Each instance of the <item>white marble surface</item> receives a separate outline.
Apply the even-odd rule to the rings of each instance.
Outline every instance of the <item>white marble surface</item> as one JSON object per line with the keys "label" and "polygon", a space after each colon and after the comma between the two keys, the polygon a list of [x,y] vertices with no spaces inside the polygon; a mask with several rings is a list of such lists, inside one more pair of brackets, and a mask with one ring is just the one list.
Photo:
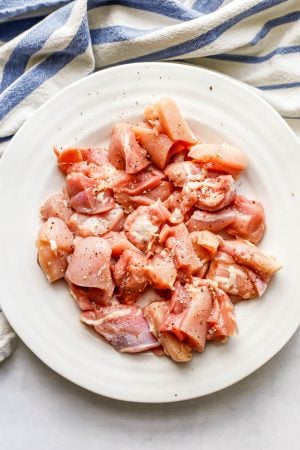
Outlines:
{"label": "white marble surface", "polygon": [[300,386],[299,382],[300,366],[300,332],[298,332],[281,352],[268,363],[252,375],[237,384],[218,393],[195,400],[175,404],[153,405],[133,404],[111,400],[90,393],[72,384],[50,370],[41,362],[21,343],[12,357],[0,366],[0,450],[81,450],[85,448],[92,450],[151,450],[155,449],[170,450],[185,448],[191,450],[202,449],[227,450],[298,450],[300,438]]}
{"label": "white marble surface", "polygon": [[[184,448],[191,450],[202,449],[225,450],[298,450],[300,446],[300,334],[299,330],[288,344],[269,362],[253,374],[237,384],[218,393],[198,399],[175,404],[153,405],[133,404],[111,400],[88,392],[72,384],[53,372],[42,363],[20,342],[14,354],[0,366],[0,450],[80,450],[84,448],[91,450],[150,450],[154,449],[171,450]],[[289,122],[300,138],[300,121]]]}

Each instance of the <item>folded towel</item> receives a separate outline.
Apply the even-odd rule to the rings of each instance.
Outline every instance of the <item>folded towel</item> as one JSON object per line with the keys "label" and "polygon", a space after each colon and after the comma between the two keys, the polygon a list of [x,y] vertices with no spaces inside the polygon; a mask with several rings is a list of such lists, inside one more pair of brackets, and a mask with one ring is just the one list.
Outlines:
{"label": "folded towel", "polygon": [[[0,53],[1,71],[0,100],[0,149],[4,147],[7,141],[42,103],[64,87],[96,70],[114,65],[141,61],[180,60],[221,71],[247,83],[269,102],[286,118],[300,118],[300,0],[93,0],[0,0]],[[0,315],[0,360],[1,356],[1,342],[7,343],[7,329],[3,319]],[[11,347],[5,343],[7,353]]]}
{"label": "folded towel", "polygon": [[13,331],[4,316],[3,311],[2,313],[0,309],[0,363],[10,355],[15,347],[16,337],[15,333]]}

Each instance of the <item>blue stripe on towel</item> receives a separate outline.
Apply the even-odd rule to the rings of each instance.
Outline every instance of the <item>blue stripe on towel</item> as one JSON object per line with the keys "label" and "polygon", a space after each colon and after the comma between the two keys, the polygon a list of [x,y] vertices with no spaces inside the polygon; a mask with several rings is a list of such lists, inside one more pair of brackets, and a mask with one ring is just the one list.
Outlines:
{"label": "blue stripe on towel", "polygon": [[261,56],[244,55],[238,54],[221,54],[209,56],[206,58],[226,61],[244,63],[248,63],[255,64],[264,62],[271,59],[273,56],[280,55],[284,55],[294,53],[300,53],[300,45],[295,46],[285,47],[279,47],[274,50],[268,54]]}
{"label": "blue stripe on towel", "polygon": [[144,36],[148,34],[159,30],[159,28],[145,29],[137,29],[125,26],[112,26],[98,29],[93,29],[90,31],[91,39],[93,45],[97,45],[107,43],[118,42],[122,41],[131,40],[141,36]]}
{"label": "blue stripe on towel", "polygon": [[7,42],[23,32],[27,30],[42,20],[45,16],[38,16],[30,18],[22,19],[21,19],[0,24],[0,41],[5,42]]}
{"label": "blue stripe on towel", "polygon": [[4,68],[2,80],[0,88],[0,92],[2,92],[19,77],[24,73],[28,62],[31,57],[42,48],[54,31],[60,28],[67,20],[74,6],[70,4],[53,13],[43,21],[27,33],[25,35],[16,46],[10,56]]}
{"label": "blue stripe on towel", "polygon": [[276,84],[271,85],[255,86],[258,88],[262,90],[271,90],[284,89],[288,89],[298,87],[300,87],[300,82],[292,82],[288,83]]}
{"label": "blue stripe on towel", "polygon": [[0,20],[7,19],[12,17],[16,17],[23,14],[33,12],[38,10],[42,8],[55,7],[61,6],[71,2],[71,0],[42,0],[44,1],[36,0],[0,0]]}
{"label": "blue stripe on towel", "polygon": [[255,36],[250,43],[250,45],[255,45],[267,35],[273,28],[281,25],[284,24],[296,21],[300,19],[300,11],[297,11],[278,17],[267,22],[264,25],[261,29]]}
{"label": "blue stripe on towel", "polygon": [[100,6],[113,5],[119,5],[132,8],[146,11],[155,13],[176,19],[185,21],[195,19],[201,15],[196,11],[186,7],[182,5],[177,1],[169,0],[88,0],[88,10],[96,8]]}
{"label": "blue stripe on towel", "polygon": [[[31,93],[47,80],[55,75],[68,64],[77,56],[85,52],[90,43],[87,21],[85,19],[80,26],[76,34],[71,42],[65,50],[57,52],[53,54],[40,64],[25,73],[20,81],[16,81],[16,84],[13,89],[8,88],[0,97],[0,101],[2,105],[0,112],[0,121],[14,108]],[[18,82],[20,85],[20,89],[18,89]]]}
{"label": "blue stripe on towel", "polygon": [[193,8],[200,12],[204,14],[207,14],[216,11],[224,2],[224,0],[196,0],[193,4]]}
{"label": "blue stripe on towel", "polygon": [[139,62],[173,58],[182,55],[190,53],[199,49],[213,42],[221,36],[225,32],[244,19],[250,16],[258,13],[279,4],[284,3],[289,0],[266,0],[234,16],[225,22],[197,37],[177,45],[172,46],[160,51],[153,52],[143,56],[122,61],[122,63]]}

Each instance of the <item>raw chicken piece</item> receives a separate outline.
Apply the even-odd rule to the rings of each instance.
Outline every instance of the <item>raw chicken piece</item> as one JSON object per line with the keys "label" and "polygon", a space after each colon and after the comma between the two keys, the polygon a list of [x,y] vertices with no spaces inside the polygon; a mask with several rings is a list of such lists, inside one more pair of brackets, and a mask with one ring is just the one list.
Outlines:
{"label": "raw chicken piece", "polygon": [[146,250],[158,231],[161,225],[167,221],[170,214],[162,202],[158,201],[149,206],[140,206],[125,219],[124,229],[129,240],[137,247],[141,250]]}
{"label": "raw chicken piece", "polygon": [[109,164],[108,156],[108,152],[106,149],[98,147],[92,147],[94,148],[88,147],[81,148],[81,153],[84,161],[86,161],[89,163],[95,164],[101,167],[105,165]]}
{"label": "raw chicken piece", "polygon": [[[190,296],[187,290],[184,285],[183,285],[178,281],[176,281],[174,292],[172,294],[169,304],[169,311],[176,315],[180,314],[187,308],[190,301]],[[184,338],[183,334],[178,332],[178,334],[181,340]]]}
{"label": "raw chicken piece", "polygon": [[185,218],[189,213],[191,209],[191,207],[189,203],[184,201],[182,193],[182,191],[176,190],[165,200],[164,204],[166,207],[171,213],[171,215],[169,219],[169,222],[173,224],[178,224],[183,222]]}
{"label": "raw chicken piece", "polygon": [[[75,173],[81,173],[85,175],[85,176],[89,178],[102,180],[104,179],[103,174],[103,166],[100,167],[100,166],[94,163],[91,163],[83,160],[83,161],[76,163],[73,164],[68,168],[66,176]],[[109,163],[114,169],[116,171],[118,170],[113,167],[110,163]]]}
{"label": "raw chicken piece", "polygon": [[256,274],[248,268],[236,263],[233,258],[226,253],[222,252],[218,252],[215,258],[211,263],[206,278],[216,282],[221,289],[231,296],[232,299],[236,301],[242,299],[250,299],[262,296],[266,289],[269,278],[264,278]]}
{"label": "raw chicken piece", "polygon": [[106,190],[89,189],[85,189],[74,196],[70,199],[70,203],[72,207],[76,212],[84,214],[98,214],[103,213],[109,211],[114,208],[115,202],[110,192]]}
{"label": "raw chicken piece", "polygon": [[67,267],[67,256],[64,251],[59,254],[54,253],[50,245],[45,243],[41,244],[37,241],[38,254],[37,256],[38,262],[43,271],[46,276],[48,281],[51,283],[60,279],[63,278]]}
{"label": "raw chicken piece", "polygon": [[149,161],[147,158],[147,152],[137,142],[131,126],[127,124],[120,123],[115,125],[112,137],[110,142],[108,156],[110,162],[118,169],[124,170],[129,174],[133,174],[139,172],[149,165]]}
{"label": "raw chicken piece", "polygon": [[71,256],[68,268],[66,273],[66,277],[68,281],[78,286],[92,288],[97,288],[103,290],[103,303],[108,304],[113,294],[114,286],[111,275],[110,268],[111,248],[107,240],[99,237],[87,237],[85,238],[77,237],[74,242],[75,245],[74,252]]}
{"label": "raw chicken piece", "polygon": [[173,191],[173,184],[164,180],[165,176],[162,172],[152,168],[152,170],[147,169],[147,170],[135,175],[127,175],[127,179],[124,179],[117,183],[113,186],[114,194],[116,201],[123,207],[126,212],[131,212],[139,206],[149,206],[157,200],[160,200],[164,201]]}
{"label": "raw chicken piece", "polygon": [[102,214],[90,215],[75,213],[72,215],[69,221],[69,226],[72,231],[78,235],[82,237],[93,236],[101,236],[113,230],[117,231],[121,231],[123,227],[124,221],[125,216],[122,208],[118,206],[117,207],[107,212]]}
{"label": "raw chicken piece", "polygon": [[89,177],[82,172],[73,172],[69,174],[68,174],[66,178],[66,190],[69,197],[71,198],[82,191],[86,189],[91,189],[97,186],[97,181],[94,179]]}
{"label": "raw chicken piece", "polygon": [[175,162],[166,166],[165,173],[169,179],[173,182],[175,186],[179,187],[183,187],[185,183],[192,181],[199,181],[203,179],[205,175],[204,171],[202,170],[200,166],[195,163],[191,161],[184,161],[180,162]]}
{"label": "raw chicken piece", "polygon": [[170,250],[175,262],[177,269],[183,271],[186,275],[191,275],[201,268],[202,265],[194,250],[188,231],[184,223],[171,227],[167,225],[163,228],[160,234],[160,242],[163,243],[165,242],[165,246]]}
{"label": "raw chicken piece", "polygon": [[281,266],[274,256],[269,255],[263,252],[259,249],[253,244],[248,241],[240,239],[223,241],[219,249],[225,252],[233,258],[236,262],[249,268],[259,273],[264,276],[271,276],[281,268]]}
{"label": "raw chicken piece", "polygon": [[116,182],[113,188],[114,192],[123,192],[131,196],[146,194],[153,189],[160,185],[161,181],[166,178],[166,175],[162,172],[156,169],[152,166],[143,171],[136,174],[126,174],[126,177],[125,177],[117,183]]}
{"label": "raw chicken piece", "polygon": [[73,164],[68,170],[68,175],[76,173],[80,173],[93,180],[95,186],[101,186],[102,190],[103,188],[112,189],[116,184],[121,183],[123,179],[127,179],[128,175],[125,171],[121,170],[117,170],[108,160],[107,151],[101,150],[100,157],[98,154],[98,150],[95,156],[96,149],[91,153],[95,155],[91,159],[91,161],[99,161],[103,160],[103,164],[99,165],[93,162],[87,161],[85,160],[81,162]]}
{"label": "raw chicken piece", "polygon": [[61,218],[51,217],[41,225],[38,235],[38,239],[36,244],[38,249],[38,261],[49,282],[53,282],[64,277],[67,266],[67,256],[71,253],[73,244],[73,235]]}
{"label": "raw chicken piece", "polygon": [[179,142],[176,142],[172,148],[170,162],[173,163],[182,162],[186,160],[187,159],[188,149]]}
{"label": "raw chicken piece", "polygon": [[67,195],[63,192],[56,194],[52,195],[44,204],[40,210],[41,218],[45,220],[49,219],[51,217],[56,217],[62,219],[67,225],[70,218],[73,213],[72,209],[71,209]]}
{"label": "raw chicken piece", "polygon": [[160,123],[163,131],[174,141],[179,141],[183,143],[191,145],[196,143],[196,139],[184,118],[175,101],[169,98],[161,99],[157,104],[157,110]]}
{"label": "raw chicken piece", "polygon": [[193,246],[195,252],[200,259],[206,261],[210,260],[214,258],[216,254],[220,244],[222,242],[222,238],[218,235],[214,234],[207,230],[202,231],[197,231],[190,233],[190,236]]}
{"label": "raw chicken piece", "polygon": [[167,136],[167,135],[163,133],[159,133],[154,129],[150,129],[146,127],[137,126],[133,128],[136,138],[140,144],[148,153],[153,164],[160,169],[164,169],[171,155],[171,151],[174,141]]}
{"label": "raw chicken piece", "polygon": [[60,170],[65,174],[66,174],[71,166],[76,163],[81,162],[83,161],[83,157],[80,148],[67,148],[61,151],[54,147],[54,152],[57,157],[57,164]]}
{"label": "raw chicken piece", "polygon": [[163,131],[159,120],[158,109],[158,104],[156,103],[154,104],[150,104],[145,108],[144,113],[145,120],[146,121],[139,125],[145,126],[144,127],[152,129],[156,134],[157,135]]}
{"label": "raw chicken piece", "polygon": [[180,342],[176,336],[169,332],[164,332],[160,331],[162,326],[164,325],[166,315],[168,315],[169,310],[167,302],[161,301],[159,302],[154,302],[149,305],[144,309],[144,313],[148,323],[151,331],[158,340],[162,346],[166,355],[170,356],[175,362],[186,362],[190,360],[192,356],[192,349],[188,344],[184,342]]}
{"label": "raw chicken piece", "polygon": [[174,187],[172,183],[164,180],[160,182],[159,186],[158,186],[147,193],[147,197],[152,200],[154,201],[161,200],[162,202],[166,200],[172,193],[174,189]]}
{"label": "raw chicken piece", "polygon": [[184,161],[187,156],[188,151],[188,147],[183,143],[180,142],[180,141],[176,141],[178,142],[175,142],[171,149],[170,154],[171,152],[171,157],[172,161],[170,162],[177,162]]}
{"label": "raw chicken piece", "polygon": [[187,227],[190,232],[195,231],[199,231],[208,230],[215,233],[225,229],[234,221],[236,216],[234,210],[230,207],[213,212],[203,211],[199,210],[195,210],[190,218],[186,223]]}
{"label": "raw chicken piece", "polygon": [[75,166],[84,161],[95,164],[101,166],[108,163],[108,153],[105,149],[97,147],[96,148],[86,147],[81,147],[77,148],[67,148],[60,151],[56,148],[53,149],[57,157],[57,164],[60,170],[65,174],[66,174],[73,170],[73,166]]}
{"label": "raw chicken piece", "polygon": [[129,249],[128,250],[124,250],[116,264],[112,268],[114,280],[118,289],[118,294],[122,296],[122,301],[129,303],[134,302],[141,292],[145,290],[148,284],[148,279],[146,275],[146,267],[147,263],[145,255],[141,252],[137,252]]}
{"label": "raw chicken piece", "polygon": [[84,214],[97,214],[106,212],[114,208],[115,202],[109,189],[95,179],[87,177],[82,172],[73,172],[66,176],[66,182],[67,190],[70,197],[70,205],[76,212]]}
{"label": "raw chicken piece", "polygon": [[230,175],[222,175],[214,176],[210,174],[201,181],[192,181],[188,182],[183,186],[182,193],[183,202],[186,206],[186,209],[190,209],[194,206],[200,209],[208,211],[215,211],[223,208],[229,205],[233,200],[236,194],[235,187],[235,183],[233,177]]}
{"label": "raw chicken piece", "polygon": [[174,285],[176,278],[177,274],[176,267],[172,258],[169,252],[165,249],[158,254],[153,256],[148,262],[146,270],[146,274],[150,282],[154,288],[159,289],[172,289]]}
{"label": "raw chicken piece", "polygon": [[143,309],[149,305],[154,302],[164,301],[165,299],[154,290],[153,288],[149,287],[143,292],[139,295],[135,303],[138,306]]}
{"label": "raw chicken piece", "polygon": [[237,327],[235,315],[234,308],[229,296],[220,288],[215,287],[210,289],[212,297],[212,308],[209,316],[207,320],[208,327],[207,334],[207,340],[211,341],[216,340],[226,342],[227,338],[237,333]]}
{"label": "raw chicken piece", "polygon": [[161,327],[161,331],[169,331],[176,335],[179,340],[186,340],[189,345],[198,352],[204,351],[206,341],[207,327],[207,320],[211,312],[212,302],[210,291],[207,286],[197,286],[198,279],[194,278],[192,284],[186,284],[184,287],[177,283],[176,289],[171,300],[171,305],[169,313]]}
{"label": "raw chicken piece", "polygon": [[73,235],[67,226],[62,219],[54,217],[50,217],[46,222],[42,223],[38,235],[38,240],[42,243],[50,243],[52,246],[54,252],[61,250],[68,252],[72,251],[73,239]]}
{"label": "raw chicken piece", "polygon": [[200,279],[204,279],[208,271],[210,265],[210,261],[202,260],[201,263],[202,264],[200,269],[197,270],[193,275],[198,278]]}
{"label": "raw chicken piece", "polygon": [[117,202],[123,209],[125,213],[130,214],[140,206],[149,206],[155,202],[155,201],[150,198],[149,195],[140,195],[132,196],[123,192],[115,192],[114,197]]}
{"label": "raw chicken piece", "polygon": [[263,206],[258,202],[253,200],[249,200],[242,196],[236,196],[232,204],[235,214],[235,219],[226,230],[230,234],[246,239],[256,244],[260,242],[264,234],[265,228],[265,216]]}
{"label": "raw chicken piece", "polygon": [[265,220],[263,206],[258,202],[253,200],[249,200],[242,196],[235,196],[230,206],[226,208],[213,212],[200,211],[198,210],[194,211],[191,217],[187,222],[188,231],[196,231],[208,230],[213,232],[217,232],[225,229],[228,233],[248,240],[256,244],[261,240],[264,234],[265,226]]}
{"label": "raw chicken piece", "polygon": [[101,289],[95,288],[83,287],[77,286],[66,280],[68,284],[70,292],[78,307],[83,311],[93,310],[99,306],[106,306],[110,300],[106,294],[106,292]]}
{"label": "raw chicken piece", "polygon": [[202,165],[202,167],[208,170],[213,170],[228,173],[236,176],[247,167],[248,161],[248,157],[240,150],[225,143],[223,144],[198,144],[190,148],[188,156]]}
{"label": "raw chicken piece", "polygon": [[113,257],[118,257],[122,254],[124,250],[132,250],[138,252],[140,251],[127,239],[127,238],[124,232],[116,232],[112,231],[103,236],[103,238],[107,240],[107,241],[111,247]]}
{"label": "raw chicken piece", "polygon": [[89,311],[81,313],[81,319],[83,323],[94,327],[95,331],[104,337],[117,351],[127,353],[136,353],[145,351],[159,346],[158,342],[150,332],[149,327],[141,309],[134,305],[112,305],[114,306],[103,307],[93,311]]}

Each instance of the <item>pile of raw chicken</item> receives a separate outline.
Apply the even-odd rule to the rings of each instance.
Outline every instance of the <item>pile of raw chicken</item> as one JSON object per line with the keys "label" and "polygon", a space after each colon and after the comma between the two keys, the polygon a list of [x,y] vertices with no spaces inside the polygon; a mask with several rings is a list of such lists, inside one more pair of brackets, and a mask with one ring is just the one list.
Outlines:
{"label": "pile of raw chicken", "polygon": [[260,251],[256,246],[263,237],[265,228],[264,210],[260,203],[236,194],[235,183],[247,165],[247,156],[238,149],[226,144],[219,145],[203,143],[196,139],[174,101],[167,98],[146,108],[143,121],[134,126],[126,123],[118,123],[114,127],[108,150],[101,148],[68,148],[61,151],[55,150],[58,166],[65,176],[65,186],[61,192],[49,198],[41,208],[42,223],[37,239],[38,261],[50,283],[64,278],[74,299],[81,311],[81,321],[90,326],[120,352],[135,353],[151,350],[158,354],[166,354],[179,363],[190,360],[194,351],[203,352],[207,341],[224,342],[237,331],[233,303],[262,296],[272,276],[280,267],[275,258]]}

